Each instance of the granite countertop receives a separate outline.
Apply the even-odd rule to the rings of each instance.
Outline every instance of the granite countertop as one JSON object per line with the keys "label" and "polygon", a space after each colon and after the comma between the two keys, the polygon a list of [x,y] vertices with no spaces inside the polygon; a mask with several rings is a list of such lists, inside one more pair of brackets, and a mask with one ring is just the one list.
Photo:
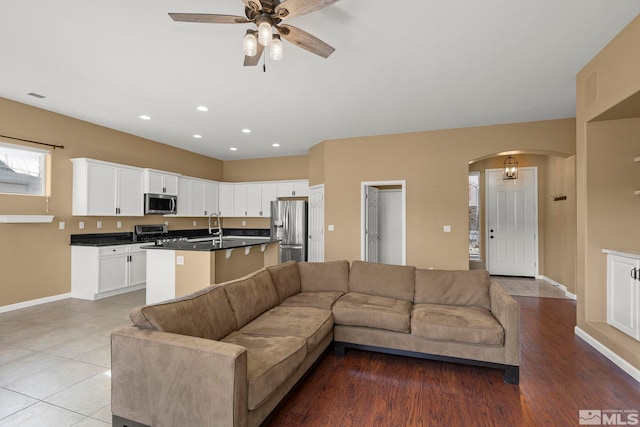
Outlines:
{"label": "granite countertop", "polygon": [[212,239],[200,242],[190,242],[180,241],[163,243],[162,245],[154,245],[142,246],[142,249],[165,250],[208,251],[215,251],[233,249],[252,246],[275,243],[280,241],[276,239],[264,238],[247,238],[245,239],[236,237],[231,239],[223,239],[222,245],[219,245],[217,239]]}
{"label": "granite countertop", "polygon": [[[70,246],[89,246],[94,247],[119,245],[142,244],[153,245],[154,242],[142,242],[134,241],[134,232],[120,232],[116,233],[75,234],[70,236]],[[268,229],[239,229],[230,228],[222,230],[225,238],[236,240],[243,239],[248,241],[254,239],[264,243],[268,243],[270,239]],[[170,239],[177,238],[204,238],[209,236],[208,229],[190,229],[188,230],[173,230],[168,232],[165,237]],[[179,242],[183,244],[188,242]]]}

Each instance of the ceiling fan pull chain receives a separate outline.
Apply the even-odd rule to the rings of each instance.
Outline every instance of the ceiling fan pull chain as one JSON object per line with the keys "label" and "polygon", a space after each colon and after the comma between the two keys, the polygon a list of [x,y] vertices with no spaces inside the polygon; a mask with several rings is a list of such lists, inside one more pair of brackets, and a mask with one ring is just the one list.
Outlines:
{"label": "ceiling fan pull chain", "polygon": [[263,55],[263,73],[266,73],[266,58],[267,54]]}

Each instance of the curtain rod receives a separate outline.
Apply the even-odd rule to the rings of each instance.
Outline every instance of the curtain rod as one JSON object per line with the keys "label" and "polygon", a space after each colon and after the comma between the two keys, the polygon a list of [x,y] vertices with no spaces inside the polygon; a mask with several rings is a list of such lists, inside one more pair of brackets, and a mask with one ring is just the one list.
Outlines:
{"label": "curtain rod", "polygon": [[42,145],[51,147],[54,149],[59,148],[64,150],[64,146],[40,142],[31,140],[13,137],[0,134],[0,137],[8,138],[10,139],[17,140],[30,143]]}

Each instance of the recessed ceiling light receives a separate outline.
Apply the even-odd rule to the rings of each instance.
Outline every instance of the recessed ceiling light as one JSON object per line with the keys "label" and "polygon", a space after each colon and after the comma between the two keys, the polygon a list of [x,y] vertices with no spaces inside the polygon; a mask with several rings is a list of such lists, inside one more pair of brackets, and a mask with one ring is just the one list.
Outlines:
{"label": "recessed ceiling light", "polygon": [[280,147],[280,144],[278,143],[273,143],[272,146],[275,147]]}
{"label": "recessed ceiling light", "polygon": [[150,120],[151,118],[150,116],[146,115],[140,115],[139,118],[143,120]]}
{"label": "recessed ceiling light", "polygon": [[194,134],[193,137],[194,138],[198,139],[202,138],[202,135],[198,134]]}
{"label": "recessed ceiling light", "polygon": [[247,128],[243,128],[242,131],[242,132],[247,134],[252,132],[251,131],[251,130]]}
{"label": "recessed ceiling light", "polygon": [[204,112],[208,111],[208,108],[206,106],[200,105],[202,106],[198,106],[197,109],[199,111]]}
{"label": "recessed ceiling light", "polygon": [[235,147],[231,147],[230,150],[232,151],[236,151],[239,150]]}

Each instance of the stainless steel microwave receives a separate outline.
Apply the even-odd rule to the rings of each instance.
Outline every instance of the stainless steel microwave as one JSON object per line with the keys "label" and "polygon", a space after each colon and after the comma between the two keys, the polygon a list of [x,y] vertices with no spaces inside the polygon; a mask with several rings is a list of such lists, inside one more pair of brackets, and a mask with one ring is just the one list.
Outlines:
{"label": "stainless steel microwave", "polygon": [[145,208],[145,214],[177,214],[177,196],[173,195],[157,194],[146,193],[145,196],[145,200],[144,204]]}

